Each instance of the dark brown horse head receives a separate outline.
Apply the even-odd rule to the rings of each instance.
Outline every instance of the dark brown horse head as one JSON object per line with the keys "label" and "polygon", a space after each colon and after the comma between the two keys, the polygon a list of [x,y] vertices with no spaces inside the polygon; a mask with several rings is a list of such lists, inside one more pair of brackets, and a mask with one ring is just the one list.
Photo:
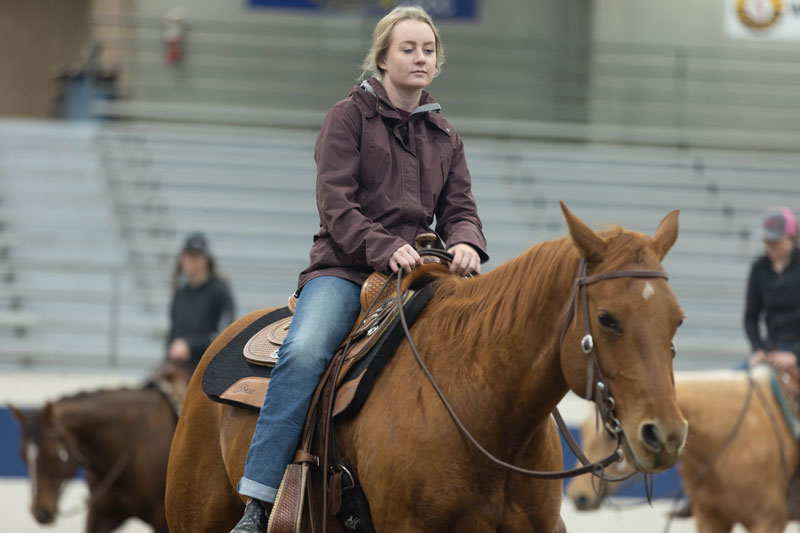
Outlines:
{"label": "dark brown horse head", "polygon": [[69,437],[57,422],[53,404],[48,403],[39,410],[24,412],[10,404],[9,409],[21,428],[22,433],[20,455],[27,467],[32,493],[31,513],[40,524],[50,524],[56,520],[59,499],[64,486],[75,474],[79,463],[75,456],[75,448]]}
{"label": "dark brown horse head", "polygon": [[[622,441],[628,456],[637,469],[644,472],[661,471],[675,464],[684,446],[687,433],[687,423],[677,406],[672,367],[672,339],[684,316],[665,278],[639,278],[626,276],[597,282],[587,286],[589,323],[599,365],[615,403],[614,408],[622,429]],[[663,271],[661,262],[678,237],[678,211],[673,211],[665,216],[652,237],[620,228],[613,228],[601,234],[596,234],[562,204],[572,241],[586,263],[588,276],[626,270]],[[586,397],[587,357],[580,345],[585,332],[583,307],[579,298],[561,349],[561,367],[567,384],[578,395]]]}

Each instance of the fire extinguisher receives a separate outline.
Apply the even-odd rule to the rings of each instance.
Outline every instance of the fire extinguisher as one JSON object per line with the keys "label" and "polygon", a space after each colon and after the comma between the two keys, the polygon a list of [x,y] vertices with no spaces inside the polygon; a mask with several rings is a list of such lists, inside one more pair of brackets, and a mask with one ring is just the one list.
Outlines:
{"label": "fire extinguisher", "polygon": [[165,15],[164,20],[163,42],[165,62],[171,66],[177,66],[183,62],[185,50],[185,37],[186,31],[184,19],[184,11],[180,8],[174,8]]}

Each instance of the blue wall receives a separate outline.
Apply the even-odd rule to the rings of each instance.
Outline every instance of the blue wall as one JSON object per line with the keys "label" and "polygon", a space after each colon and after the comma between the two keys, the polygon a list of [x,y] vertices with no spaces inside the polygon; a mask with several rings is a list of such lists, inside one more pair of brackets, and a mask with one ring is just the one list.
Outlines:
{"label": "blue wall", "polygon": [[[653,485],[654,493],[654,498],[674,498],[677,492],[680,488],[680,479],[676,466],[666,471],[655,476]],[[624,488],[616,496],[645,498],[645,493],[643,481],[643,476],[638,475],[625,483]],[[561,441],[564,459],[564,469],[575,467],[577,459],[561,435]],[[581,444],[579,428],[570,428],[570,432],[577,442]],[[569,483],[569,480],[565,480],[564,484],[565,490]]]}
{"label": "blue wall", "polygon": [[[423,5],[435,19],[475,19],[477,15],[476,0],[451,0],[435,2],[427,0],[418,0],[414,1],[394,1],[394,5],[408,4]],[[249,0],[249,6],[263,8],[276,8],[310,10],[318,10],[323,9],[318,1],[308,0]],[[382,9],[376,5],[372,5],[369,10],[372,14],[379,16],[390,9]]]}
{"label": "blue wall", "polygon": [[22,461],[19,453],[20,439],[20,429],[8,408],[0,408],[0,477],[23,477],[27,475],[26,467]]}

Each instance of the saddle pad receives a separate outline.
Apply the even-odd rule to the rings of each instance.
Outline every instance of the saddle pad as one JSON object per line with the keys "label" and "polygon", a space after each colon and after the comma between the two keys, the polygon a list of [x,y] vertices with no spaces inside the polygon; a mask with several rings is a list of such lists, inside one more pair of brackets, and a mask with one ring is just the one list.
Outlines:
{"label": "saddle pad", "polygon": [[[267,313],[256,320],[227,343],[209,363],[203,375],[202,386],[203,390],[212,400],[222,403],[258,409],[263,402],[266,391],[266,386],[273,367],[249,363],[243,356],[244,347],[252,337],[268,325],[291,316],[288,306]],[[225,398],[221,396],[228,390],[237,393],[231,398]]]}
{"label": "saddle pad", "polygon": [[800,440],[800,419],[797,412],[797,400],[789,397],[791,393],[781,383],[776,372],[770,368],[769,379],[770,386],[785,422],[795,441]]}

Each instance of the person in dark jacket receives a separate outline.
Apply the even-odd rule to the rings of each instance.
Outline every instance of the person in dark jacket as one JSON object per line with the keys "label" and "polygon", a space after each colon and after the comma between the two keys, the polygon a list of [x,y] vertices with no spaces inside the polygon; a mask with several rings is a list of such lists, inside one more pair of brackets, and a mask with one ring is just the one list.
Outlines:
{"label": "person in dark jacket", "polygon": [[[766,253],[754,262],[749,276],[744,324],[746,333],[752,348],[750,366],[766,361],[780,371],[797,366],[800,355],[800,251],[797,246],[798,236],[798,222],[792,211],[786,207],[767,208],[763,218],[762,233]],[[766,325],[766,338],[762,333],[760,325],[762,317]]]}
{"label": "person in dark jacket", "polygon": [[192,373],[205,351],[220,331],[232,322],[234,317],[234,301],[227,284],[219,278],[215,270],[215,263],[205,236],[200,233],[194,233],[186,239],[177,263],[173,284],[174,291],[170,308],[170,327],[167,354],[169,361]]}
{"label": "person in dark jacket", "polygon": [[296,450],[311,396],[336,348],[351,330],[360,309],[360,287],[372,271],[408,271],[422,262],[412,243],[418,234],[430,231],[432,222],[454,259],[450,270],[461,275],[479,271],[481,262],[489,260],[473,194],[462,141],[453,126],[439,114],[441,107],[425,90],[445,62],[438,32],[428,14],[420,7],[396,7],[376,25],[372,47],[364,62],[364,70],[373,74],[330,110],[317,139],[314,156],[317,166],[316,200],[321,223],[311,248],[309,266],[298,276],[300,292],[292,324],[283,343],[257,423],[238,491],[249,499],[243,517],[232,531],[237,533],[263,531],[283,475]]}

